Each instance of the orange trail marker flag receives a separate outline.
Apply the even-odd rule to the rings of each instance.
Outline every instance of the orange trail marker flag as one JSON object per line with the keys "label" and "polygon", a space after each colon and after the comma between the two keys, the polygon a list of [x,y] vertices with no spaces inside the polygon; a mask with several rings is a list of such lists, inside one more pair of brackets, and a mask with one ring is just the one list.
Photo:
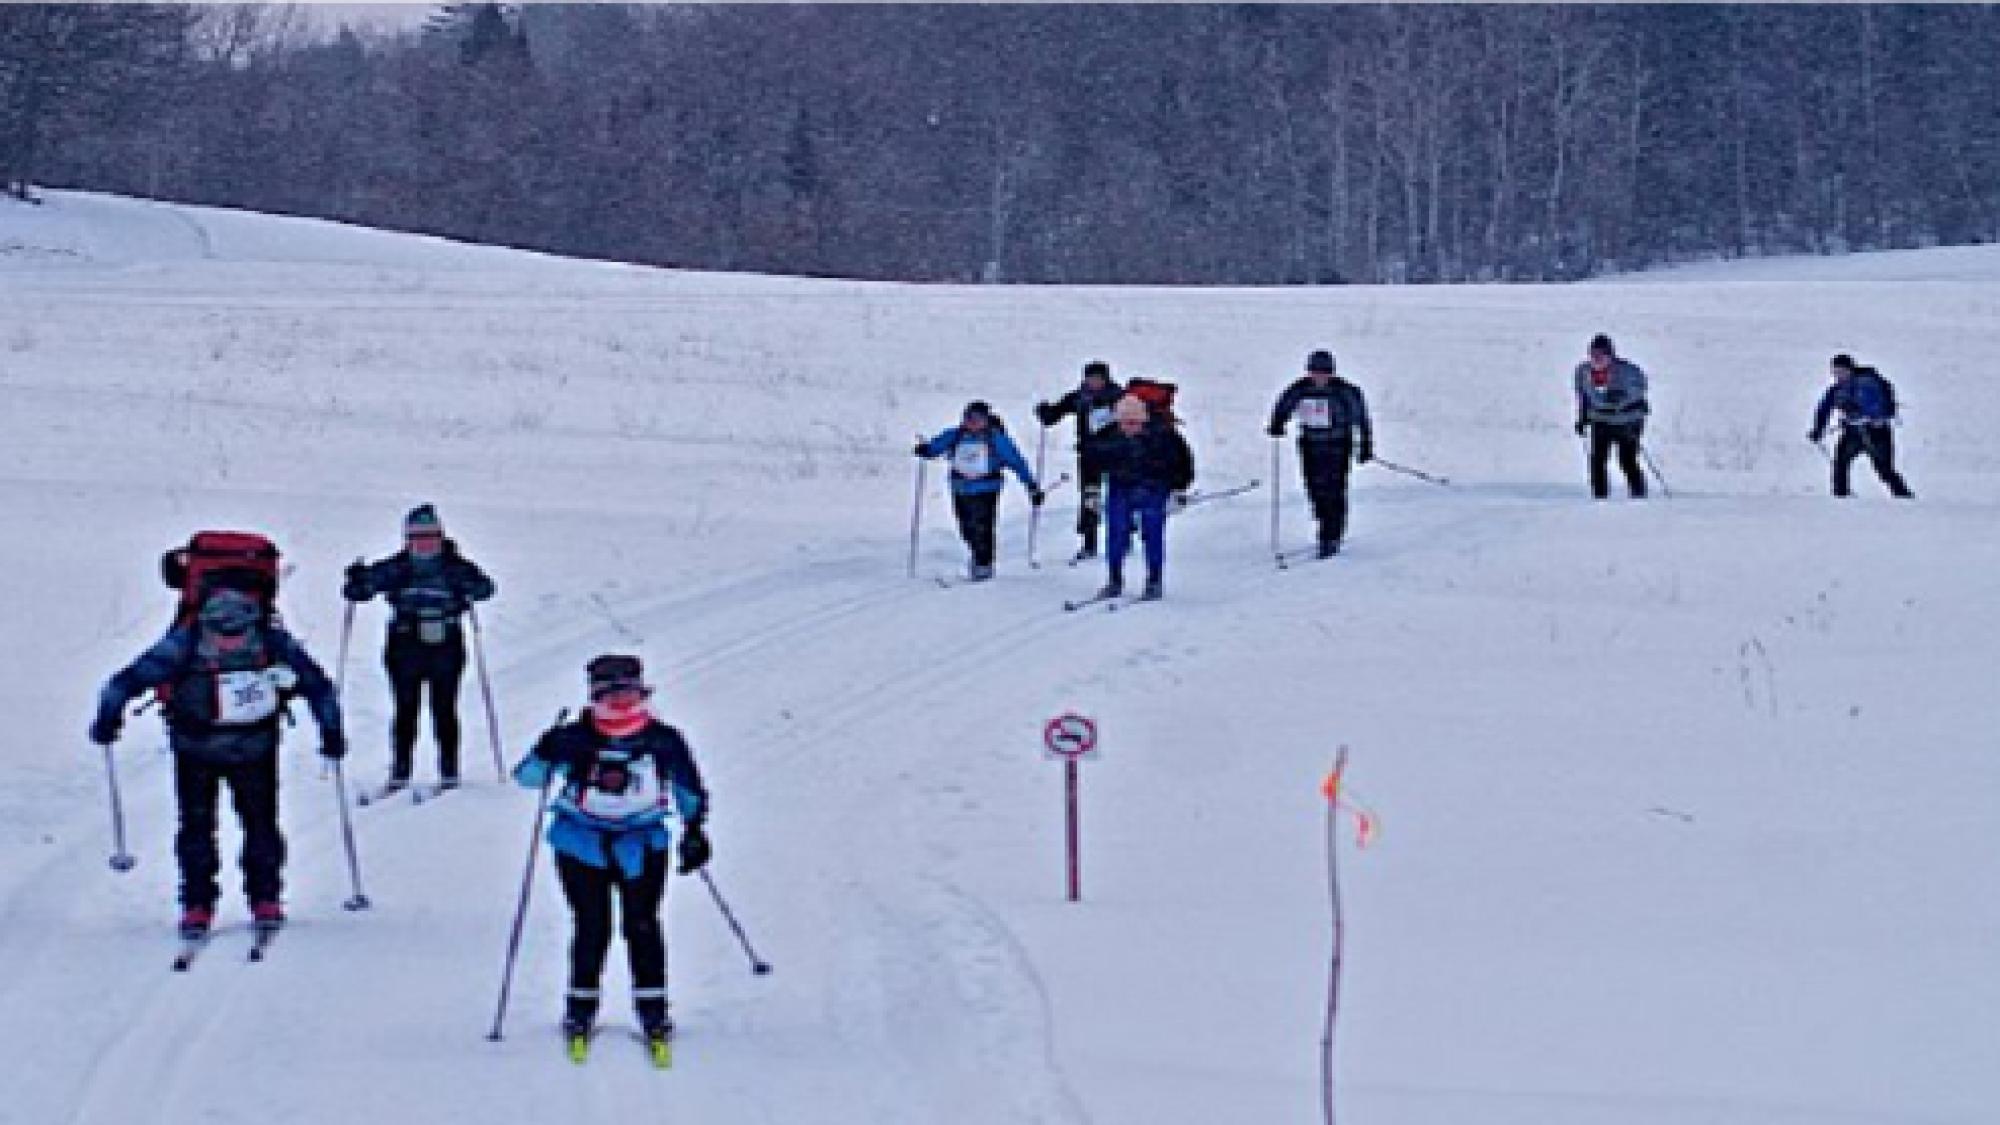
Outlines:
{"label": "orange trail marker flag", "polygon": [[1321,792],[1330,804],[1352,816],[1356,824],[1356,847],[1364,849],[1373,843],[1380,831],[1380,822],[1375,813],[1364,805],[1344,795],[1344,773],[1348,749],[1342,747],[1331,770],[1327,773],[1320,786]]}

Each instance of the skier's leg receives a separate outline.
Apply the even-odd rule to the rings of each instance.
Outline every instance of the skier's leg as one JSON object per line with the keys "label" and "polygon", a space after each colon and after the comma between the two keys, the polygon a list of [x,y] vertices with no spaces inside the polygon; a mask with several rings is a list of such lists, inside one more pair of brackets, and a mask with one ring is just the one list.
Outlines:
{"label": "skier's leg", "polygon": [[1589,427],[1589,482],[1594,498],[1605,499],[1609,495],[1608,463],[1612,442],[1609,427],[1593,422]]}
{"label": "skier's leg", "polygon": [[184,906],[212,907],[220,893],[216,878],[220,865],[216,837],[216,808],[221,777],[217,768],[183,753],[174,754],[175,784],[179,821],[174,850],[181,870],[181,901]]}
{"label": "skier's leg", "polygon": [[393,641],[384,662],[391,683],[394,705],[392,724],[392,755],[391,780],[407,782],[412,775],[414,746],[418,736],[418,723],[422,704],[423,674],[413,658],[398,651]]}
{"label": "skier's leg", "polygon": [[669,853],[661,850],[648,856],[645,867],[637,877],[621,877],[618,882],[622,933],[626,943],[636,1011],[643,1027],[655,1028],[665,1021],[667,994],[666,944],[660,915],[667,884]]}
{"label": "skier's leg", "polygon": [[989,568],[993,565],[996,553],[997,517],[1000,493],[996,491],[992,493],[968,496],[966,500],[970,518],[969,540],[975,565],[984,568]]}
{"label": "skier's leg", "polygon": [[438,772],[441,781],[457,782],[460,770],[461,723],[458,709],[467,654],[462,639],[454,644],[438,646],[426,679],[428,686],[433,723],[433,733],[439,756]]}
{"label": "skier's leg", "polygon": [[1351,451],[1344,445],[1334,450],[1326,469],[1325,487],[1327,492],[1327,517],[1322,521],[1321,540],[1337,545],[1344,540],[1348,519],[1348,489]]}
{"label": "skier's leg", "polygon": [[1860,455],[1864,448],[1861,435],[1858,427],[1844,427],[1841,432],[1833,457],[1831,485],[1833,496],[1846,498],[1851,495],[1851,469],[1853,461]]}
{"label": "skier's leg", "polygon": [[1148,493],[1139,504],[1138,515],[1144,544],[1148,587],[1156,589],[1162,584],[1164,572],[1167,495],[1163,493]]}
{"label": "skier's leg", "polygon": [[1079,478],[1082,500],[1079,507],[1077,529],[1082,541],[1082,552],[1086,555],[1097,554],[1101,510],[1104,502],[1103,470],[1095,459],[1086,454],[1079,457]]}
{"label": "skier's leg", "polygon": [[588,1026],[595,1018],[599,1000],[599,986],[612,935],[613,876],[610,869],[595,867],[571,856],[557,853],[556,864],[560,882],[574,917],[574,930],[570,952],[571,965],[566,1010],[566,1021]]}
{"label": "skier's leg", "polygon": [[1896,467],[1893,432],[1887,427],[1871,427],[1863,434],[1868,441],[1867,450],[1872,465],[1878,476],[1889,489],[1892,495],[1898,498],[1912,498],[1912,493]]}
{"label": "skier's leg", "polygon": [[1621,428],[1616,443],[1620,465],[1626,480],[1629,495],[1633,498],[1644,498],[1647,494],[1647,482],[1640,456],[1640,447],[1642,427],[1636,424],[1630,427]]}
{"label": "skier's leg", "polygon": [[282,873],[286,855],[286,844],[279,825],[279,756],[275,747],[272,752],[260,758],[228,767],[224,774],[230,788],[233,806],[241,827],[243,839],[239,861],[243,876],[243,892],[251,904],[280,902],[282,895]]}
{"label": "skier's leg", "polygon": [[1130,548],[1133,514],[1131,490],[1114,487],[1108,489],[1104,529],[1107,565],[1110,583],[1122,584],[1124,562]]}

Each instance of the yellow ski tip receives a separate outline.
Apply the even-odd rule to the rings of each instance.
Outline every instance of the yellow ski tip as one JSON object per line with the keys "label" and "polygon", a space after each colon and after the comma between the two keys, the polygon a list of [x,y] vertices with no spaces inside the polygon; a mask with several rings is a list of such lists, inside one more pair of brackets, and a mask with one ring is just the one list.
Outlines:
{"label": "yellow ski tip", "polygon": [[568,1055],[571,1062],[581,1064],[587,1060],[589,1049],[589,1039],[584,1036],[574,1036],[569,1039],[568,1046]]}
{"label": "yellow ski tip", "polygon": [[660,1069],[671,1069],[673,1062],[673,1053],[671,1041],[665,1040],[654,1040],[649,1043],[650,1054],[654,1065]]}

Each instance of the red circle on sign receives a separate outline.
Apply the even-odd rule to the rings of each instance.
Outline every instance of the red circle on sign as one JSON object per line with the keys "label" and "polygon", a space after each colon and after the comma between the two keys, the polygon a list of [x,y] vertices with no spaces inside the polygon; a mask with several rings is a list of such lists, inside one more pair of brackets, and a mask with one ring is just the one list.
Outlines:
{"label": "red circle on sign", "polygon": [[1093,750],[1097,742],[1097,729],[1090,719],[1074,713],[1067,713],[1051,720],[1045,725],[1044,734],[1045,747],[1053,753],[1067,757],[1080,757]]}

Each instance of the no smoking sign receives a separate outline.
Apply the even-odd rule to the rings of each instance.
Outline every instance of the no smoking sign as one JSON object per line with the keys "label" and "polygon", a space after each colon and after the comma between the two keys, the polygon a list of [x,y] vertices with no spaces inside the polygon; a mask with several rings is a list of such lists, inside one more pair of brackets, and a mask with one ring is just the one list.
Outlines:
{"label": "no smoking sign", "polygon": [[1044,728],[1044,746],[1050,753],[1060,759],[1072,761],[1094,756],[1098,741],[1097,727],[1090,719],[1076,713],[1066,713],[1049,721]]}

